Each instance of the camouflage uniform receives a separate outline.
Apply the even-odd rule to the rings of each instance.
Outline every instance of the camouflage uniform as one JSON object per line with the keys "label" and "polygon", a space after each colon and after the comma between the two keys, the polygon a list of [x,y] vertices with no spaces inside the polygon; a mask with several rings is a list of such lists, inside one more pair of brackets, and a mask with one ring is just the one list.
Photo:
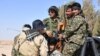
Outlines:
{"label": "camouflage uniform", "polygon": [[[53,35],[53,37],[59,37],[57,35],[58,31],[58,23],[62,20],[58,17],[53,20],[50,18],[45,19],[44,22],[45,25],[47,30],[50,30]],[[62,44],[61,40],[57,42],[56,48],[60,51],[62,50]],[[59,39],[60,39],[61,38],[59,38]]]}
{"label": "camouflage uniform", "polygon": [[39,55],[43,56],[47,56],[48,49],[47,44],[47,42],[45,38],[41,35],[40,34],[35,36],[33,40],[31,40],[31,41],[26,39],[26,35],[25,32],[21,32],[21,34],[16,37],[15,40],[13,47],[12,54],[12,56],[39,56]]}
{"label": "camouflage uniform", "polygon": [[96,21],[95,25],[94,26],[93,33],[92,31],[93,36],[100,36],[100,20],[99,17]]}
{"label": "camouflage uniform", "polygon": [[56,17],[53,21],[51,18],[47,18],[43,20],[43,22],[46,27],[46,29],[52,31],[53,33],[57,31],[58,22],[60,22],[60,18],[58,17]]}
{"label": "camouflage uniform", "polygon": [[78,15],[73,18],[68,19],[67,21],[67,25],[65,31],[65,39],[66,39],[64,43],[64,47],[62,52],[63,56],[74,56],[72,55],[77,56],[78,56],[77,53],[78,53],[77,50],[80,49],[81,46],[83,45],[85,38],[83,37],[86,31],[86,23],[83,17],[82,17]]}

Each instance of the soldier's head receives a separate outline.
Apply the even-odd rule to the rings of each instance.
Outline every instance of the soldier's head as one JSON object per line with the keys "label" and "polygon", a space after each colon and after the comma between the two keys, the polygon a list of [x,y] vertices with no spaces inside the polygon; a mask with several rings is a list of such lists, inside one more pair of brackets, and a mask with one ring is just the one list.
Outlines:
{"label": "soldier's head", "polygon": [[50,38],[48,43],[49,45],[49,51],[53,52],[51,51],[55,50],[56,44],[57,44],[57,40],[54,36],[53,38]]}
{"label": "soldier's head", "polygon": [[77,15],[79,15],[81,12],[81,7],[80,3],[74,2],[72,6],[74,16]]}
{"label": "soldier's head", "polygon": [[58,8],[55,6],[51,6],[48,10],[48,12],[51,18],[59,16],[58,15]]}
{"label": "soldier's head", "polygon": [[36,31],[41,32],[39,33],[44,33],[46,31],[44,29],[45,27],[42,21],[40,20],[35,20],[34,22],[33,20],[32,27],[33,25],[33,30]]}
{"label": "soldier's head", "polygon": [[72,17],[73,13],[72,12],[72,6],[73,5],[69,4],[65,6],[65,13],[68,18],[71,17]]}
{"label": "soldier's head", "polygon": [[22,30],[24,31],[31,30],[31,26],[28,24],[26,24],[24,25]]}

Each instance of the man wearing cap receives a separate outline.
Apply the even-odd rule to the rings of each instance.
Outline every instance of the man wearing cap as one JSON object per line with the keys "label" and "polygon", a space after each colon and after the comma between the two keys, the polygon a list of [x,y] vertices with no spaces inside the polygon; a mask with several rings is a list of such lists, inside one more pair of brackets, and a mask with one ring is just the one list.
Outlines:
{"label": "man wearing cap", "polygon": [[[62,20],[57,16],[59,16],[58,13],[58,8],[55,6],[51,6],[48,10],[49,15],[50,17],[43,20],[44,25],[45,24],[47,31],[47,35],[50,37],[58,37],[59,39],[63,38],[59,36],[61,31],[59,30],[61,30],[62,27],[57,26],[59,25],[57,24]],[[57,48],[59,49],[60,52],[62,48],[60,43],[62,42],[59,42],[60,46],[59,44],[59,48],[57,44]],[[60,29],[58,29],[59,27],[60,28]]]}
{"label": "man wearing cap", "polygon": [[[71,22],[73,19],[72,20],[73,16],[72,9],[72,4],[70,3],[66,5],[65,4],[65,9],[66,21],[66,26],[64,31],[65,39],[63,39],[66,40],[66,31],[69,26],[70,24],[71,26]],[[69,48],[67,46],[69,45],[65,43],[67,42],[65,41],[63,43],[63,45],[64,43],[62,52],[63,56],[67,56],[67,51],[69,51],[65,49]],[[63,24],[64,23],[60,22],[59,25]]]}
{"label": "man wearing cap", "polygon": [[51,31],[53,33],[57,31],[57,27],[58,23],[60,20],[60,18],[58,16],[58,8],[55,6],[51,6],[48,10],[48,12],[50,17],[43,20],[44,25],[45,25],[47,30]]}
{"label": "man wearing cap", "polygon": [[[41,20],[35,20],[32,24],[33,28],[31,30],[30,29],[28,33],[26,32],[27,33],[23,32],[21,33],[17,39],[16,43],[13,48],[14,51],[12,52],[12,56],[40,56],[38,55],[43,56],[47,56],[48,54],[48,49],[47,42],[45,38],[42,34],[45,33],[44,27],[45,29],[44,25]],[[14,54],[13,55],[13,53],[14,53]]]}
{"label": "man wearing cap", "polygon": [[[81,11],[81,5],[79,3],[75,2],[72,4],[72,13],[73,13],[73,18],[71,20],[68,20],[68,23],[66,29],[65,29],[65,35],[67,35],[65,36],[65,43],[66,45],[64,46],[65,48],[63,49],[63,56],[79,56],[80,55],[80,50],[82,45],[84,44],[84,41],[85,39],[84,37],[86,33],[86,23]],[[67,50],[67,51],[66,50]],[[65,52],[66,51],[66,52]]]}

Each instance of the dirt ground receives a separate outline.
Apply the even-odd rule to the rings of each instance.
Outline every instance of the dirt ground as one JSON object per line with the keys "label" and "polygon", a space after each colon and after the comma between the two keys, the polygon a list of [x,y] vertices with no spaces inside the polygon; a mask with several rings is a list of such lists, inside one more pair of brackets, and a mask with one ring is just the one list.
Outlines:
{"label": "dirt ground", "polygon": [[13,41],[7,40],[0,40],[0,56],[2,56],[2,54],[5,54],[7,56],[11,56],[11,52],[13,43]]}

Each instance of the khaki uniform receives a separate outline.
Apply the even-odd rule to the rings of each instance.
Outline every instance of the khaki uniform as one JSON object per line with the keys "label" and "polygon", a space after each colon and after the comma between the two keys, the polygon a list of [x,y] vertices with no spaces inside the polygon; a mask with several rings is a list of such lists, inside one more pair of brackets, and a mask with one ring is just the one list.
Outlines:
{"label": "khaki uniform", "polygon": [[94,26],[93,33],[92,31],[93,36],[100,36],[100,19],[99,17],[96,21],[95,25]]}
{"label": "khaki uniform", "polygon": [[25,32],[21,32],[21,34],[19,36],[14,39],[16,39],[16,43],[15,41],[12,52],[12,56],[39,56],[39,55],[43,56],[47,56],[48,49],[47,44],[47,42],[45,38],[41,35],[36,36],[35,35],[34,40],[31,41],[27,40],[26,41],[26,36]]}
{"label": "khaki uniform", "polygon": [[67,21],[67,25],[64,33],[65,33],[65,38],[64,47],[62,52],[63,56],[74,56],[72,55],[77,56],[79,55],[79,54],[77,50],[80,49],[83,44],[85,39],[84,36],[86,32],[86,23],[84,18],[78,15],[73,18],[68,19]]}

